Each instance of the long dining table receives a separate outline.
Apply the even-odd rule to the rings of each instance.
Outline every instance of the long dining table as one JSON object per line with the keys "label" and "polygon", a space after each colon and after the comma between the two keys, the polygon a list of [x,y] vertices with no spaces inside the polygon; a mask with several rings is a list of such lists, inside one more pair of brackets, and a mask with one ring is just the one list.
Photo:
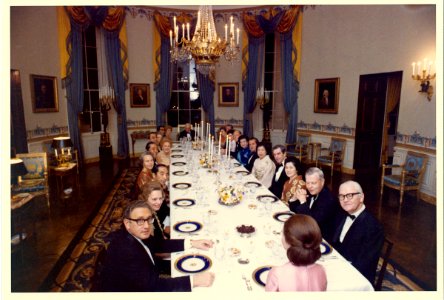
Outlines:
{"label": "long dining table", "polygon": [[[248,291],[259,292],[266,291],[264,287],[269,269],[273,266],[281,265],[289,261],[281,242],[284,221],[293,214],[284,203],[278,199],[251,174],[234,159],[223,156],[213,168],[202,166],[200,159],[207,151],[193,150],[190,143],[173,144],[171,156],[169,189],[170,187],[170,196],[171,238],[211,239],[214,243],[213,247],[208,251],[191,248],[181,252],[171,253],[171,276],[175,277],[194,274],[204,271],[215,272],[215,280],[209,290],[214,291]],[[373,285],[333,248],[323,240],[321,247],[322,257],[317,261],[327,270],[327,291],[373,291]],[[227,205],[220,203],[218,189],[222,186],[232,186],[237,191],[243,191],[242,201],[235,205]],[[207,288],[194,288],[192,292],[208,291]]]}

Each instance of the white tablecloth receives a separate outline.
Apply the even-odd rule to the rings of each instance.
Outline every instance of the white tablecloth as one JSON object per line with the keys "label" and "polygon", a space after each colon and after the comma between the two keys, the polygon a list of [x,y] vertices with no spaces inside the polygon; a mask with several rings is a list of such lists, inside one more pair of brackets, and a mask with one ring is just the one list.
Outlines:
{"label": "white tablecloth", "polygon": [[[264,287],[255,282],[253,274],[256,269],[268,265],[281,265],[288,261],[284,250],[281,244],[281,234],[283,223],[272,217],[275,213],[288,211],[288,207],[280,201],[266,206],[255,198],[259,195],[273,195],[263,186],[253,191],[247,188],[246,195],[240,204],[233,206],[221,205],[218,200],[216,175],[206,168],[198,167],[191,170],[191,164],[196,165],[200,152],[195,150],[186,150],[185,145],[175,145],[171,162],[186,162],[186,166],[170,166],[170,178],[171,237],[199,239],[204,238],[212,239],[215,243],[214,247],[208,251],[193,249],[182,252],[173,253],[171,259],[173,277],[189,275],[177,270],[175,263],[180,257],[190,254],[200,254],[210,258],[212,263],[209,270],[215,273],[215,280],[210,291],[247,291],[247,285],[243,276],[248,280],[253,291],[264,291]],[[330,253],[322,256],[319,262],[325,267],[328,282],[327,291],[373,290],[372,284],[335,250]],[[231,160],[231,174],[220,165],[220,181],[225,184],[244,184],[249,181],[259,182],[252,175],[244,175],[236,174],[237,171],[245,170],[242,166],[233,166],[237,161]],[[173,225],[185,221],[194,221],[202,225],[201,229],[191,234],[175,231]],[[249,238],[240,236],[237,232],[236,227],[242,225],[253,225],[256,232]],[[173,204],[174,200],[181,198],[190,198],[195,200],[197,204],[187,207],[180,207]],[[191,183],[191,187],[187,189],[177,189],[172,186],[177,183]],[[238,263],[238,258],[248,258],[249,264],[242,264]],[[177,171],[185,171],[189,174],[179,176],[172,174]],[[201,291],[208,288],[194,288],[193,291]],[[251,208],[252,204],[256,204],[256,208]],[[235,256],[237,249],[241,252]],[[182,155],[184,157],[173,157]]]}

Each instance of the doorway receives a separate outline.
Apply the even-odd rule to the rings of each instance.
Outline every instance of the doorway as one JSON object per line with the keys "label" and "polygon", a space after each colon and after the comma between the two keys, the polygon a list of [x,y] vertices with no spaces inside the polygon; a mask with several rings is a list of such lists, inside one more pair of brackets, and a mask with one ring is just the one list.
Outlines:
{"label": "doorway", "polygon": [[354,167],[356,174],[377,175],[382,164],[388,162],[393,156],[393,150],[398,120],[398,116],[401,86],[402,80],[402,71],[385,73],[361,75],[360,79],[358,97],[358,108],[356,126],[354,161]]}

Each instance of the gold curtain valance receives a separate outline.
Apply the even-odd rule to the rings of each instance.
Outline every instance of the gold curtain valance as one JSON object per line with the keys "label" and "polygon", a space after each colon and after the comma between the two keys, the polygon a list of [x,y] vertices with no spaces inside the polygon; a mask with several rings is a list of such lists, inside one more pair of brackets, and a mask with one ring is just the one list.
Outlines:
{"label": "gold curtain valance", "polygon": [[[107,14],[104,20],[101,24],[105,30],[110,31],[119,31],[125,19],[125,7],[108,7]],[[66,6],[66,10],[69,16],[77,23],[81,25],[87,24],[91,21],[88,15],[85,10],[85,7],[79,6]]]}
{"label": "gold curtain valance", "polygon": [[[168,37],[169,35],[170,30],[173,30],[173,26],[170,23],[170,18],[167,16],[162,15],[159,11],[155,11],[153,14],[153,18],[155,22],[156,26],[161,34],[165,37]],[[175,17],[176,18],[177,24],[184,24],[189,23],[191,24],[193,19],[192,15],[183,13]]]}
{"label": "gold curtain valance", "polygon": [[[286,33],[292,30],[298,18],[299,13],[303,6],[293,5],[289,9],[285,11],[276,29],[277,32],[282,33]],[[256,20],[257,15],[253,15],[249,13],[243,13],[242,16],[245,31],[251,36],[256,38],[260,38],[265,34]],[[267,11],[261,12],[260,15],[266,19],[270,20],[275,17],[280,12],[275,8],[271,8]]]}

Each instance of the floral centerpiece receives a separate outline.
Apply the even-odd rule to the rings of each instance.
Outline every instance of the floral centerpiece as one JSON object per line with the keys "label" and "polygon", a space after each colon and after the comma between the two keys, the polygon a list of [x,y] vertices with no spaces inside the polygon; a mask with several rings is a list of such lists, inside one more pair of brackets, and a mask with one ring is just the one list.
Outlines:
{"label": "floral centerpiece", "polygon": [[218,189],[219,199],[219,203],[229,206],[236,205],[240,203],[242,201],[244,193],[244,189],[243,186],[221,185]]}
{"label": "floral centerpiece", "polygon": [[202,145],[203,141],[199,139],[198,139],[192,142],[192,149],[195,150],[200,150],[202,147],[203,149]]}
{"label": "floral centerpiece", "polygon": [[201,154],[199,160],[200,165],[205,168],[211,168],[213,165],[213,161],[210,161],[210,159],[208,153],[203,153],[205,154]]}

